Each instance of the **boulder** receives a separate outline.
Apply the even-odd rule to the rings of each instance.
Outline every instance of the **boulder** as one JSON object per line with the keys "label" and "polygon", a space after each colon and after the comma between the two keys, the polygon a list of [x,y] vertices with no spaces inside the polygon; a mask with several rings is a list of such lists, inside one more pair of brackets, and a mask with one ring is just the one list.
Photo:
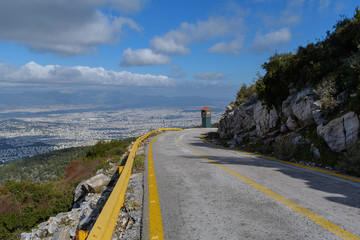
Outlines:
{"label": "boulder", "polygon": [[312,90],[311,88],[306,88],[299,92],[293,92],[282,104],[282,115],[283,115],[285,119],[287,119],[291,116],[295,116],[298,120],[297,124],[301,126],[305,126],[311,124],[311,123],[313,119],[312,111],[314,110],[315,94]]}
{"label": "boulder", "polygon": [[82,182],[76,187],[74,195],[74,202],[76,202],[86,195],[88,193],[94,193],[102,189],[110,183],[111,178],[103,174],[99,174],[87,180]]}
{"label": "boulder", "polygon": [[111,178],[103,174],[98,174],[86,181],[87,187],[88,185],[89,192],[94,193],[102,189],[106,186],[107,186],[111,179]]}
{"label": "boulder", "polygon": [[313,118],[317,126],[323,125],[326,120],[322,111],[323,110],[316,109],[318,110],[313,110],[312,113]]}
{"label": "boulder", "polygon": [[315,98],[315,95],[311,88],[307,88],[297,93],[291,104],[292,112],[296,117],[299,121],[299,123],[303,126],[307,125],[311,122],[312,118],[313,104],[315,101],[314,96]]}
{"label": "boulder", "polygon": [[85,195],[86,189],[84,186],[84,185],[86,181],[87,180],[80,182],[75,189],[74,196],[74,202],[76,202],[81,199]]}
{"label": "boulder", "polygon": [[255,127],[255,124],[253,118],[253,110],[256,104],[249,103],[247,104],[243,104],[235,108],[231,111],[227,111],[221,118],[218,125],[218,130],[220,137],[225,138],[232,137],[236,135],[240,135],[246,132]]}
{"label": "boulder", "polygon": [[319,99],[312,104],[312,116],[317,126],[323,125],[323,124],[326,120],[323,113],[321,109],[322,105],[322,103]]}
{"label": "boulder", "polygon": [[286,126],[290,131],[294,131],[299,128],[299,126],[295,119],[291,116],[289,116],[286,122]]}
{"label": "boulder", "polygon": [[354,112],[350,112],[346,114],[329,122],[329,123],[323,126],[323,125],[317,127],[317,134],[322,137],[332,151],[339,152],[345,150],[348,144],[354,143],[358,140],[359,124],[359,118]]}
{"label": "boulder", "polygon": [[282,113],[285,118],[287,118],[293,114],[292,109],[292,104],[296,96],[296,94],[293,94],[289,96],[286,100],[282,102]]}
{"label": "boulder", "polygon": [[257,135],[261,137],[266,133],[267,133],[278,124],[279,118],[279,116],[274,106],[273,105],[270,109],[264,104],[260,101],[258,101],[255,106],[253,115],[255,124],[256,124],[256,129]]}

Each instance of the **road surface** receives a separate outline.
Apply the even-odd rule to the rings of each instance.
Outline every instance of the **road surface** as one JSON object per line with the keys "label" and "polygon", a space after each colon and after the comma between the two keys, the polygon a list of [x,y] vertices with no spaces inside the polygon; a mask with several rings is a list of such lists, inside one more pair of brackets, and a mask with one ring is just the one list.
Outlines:
{"label": "road surface", "polygon": [[148,145],[148,158],[145,182],[145,204],[143,234],[144,239],[247,239],[360,239],[360,182],[330,175],[300,167],[239,152],[215,147],[203,141],[201,137],[203,133],[217,129],[190,129],[185,131],[168,132],[159,136]]}

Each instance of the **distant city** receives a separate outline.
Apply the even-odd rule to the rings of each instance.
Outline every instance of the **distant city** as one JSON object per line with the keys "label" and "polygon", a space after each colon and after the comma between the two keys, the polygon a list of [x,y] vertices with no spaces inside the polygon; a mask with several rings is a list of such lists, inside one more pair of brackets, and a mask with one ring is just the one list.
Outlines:
{"label": "distant city", "polygon": [[[200,105],[192,107],[167,107],[163,108],[157,107],[147,108],[125,109],[118,110],[114,109],[108,110],[77,108],[73,109],[69,108],[28,109],[19,111],[0,111],[0,165],[23,158],[29,157],[55,150],[78,146],[83,146],[92,145],[101,140],[121,139],[129,137],[135,137],[140,136],[154,129],[172,127],[188,128],[201,125]],[[224,109],[220,108],[214,108],[212,114],[212,124],[218,121]]]}

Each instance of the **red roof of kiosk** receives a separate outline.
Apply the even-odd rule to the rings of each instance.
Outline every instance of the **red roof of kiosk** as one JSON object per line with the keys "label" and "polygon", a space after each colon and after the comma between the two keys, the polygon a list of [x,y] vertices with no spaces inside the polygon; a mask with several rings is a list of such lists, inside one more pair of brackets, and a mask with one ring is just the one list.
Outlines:
{"label": "red roof of kiosk", "polygon": [[204,107],[200,110],[203,111],[204,111],[210,108],[208,107]]}

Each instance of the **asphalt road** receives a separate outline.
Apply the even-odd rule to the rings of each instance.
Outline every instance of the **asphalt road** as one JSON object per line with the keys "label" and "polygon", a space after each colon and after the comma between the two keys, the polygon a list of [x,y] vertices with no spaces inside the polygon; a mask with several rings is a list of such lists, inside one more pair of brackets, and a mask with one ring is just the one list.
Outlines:
{"label": "asphalt road", "polygon": [[[360,182],[350,180],[263,158],[234,151],[218,148],[205,143],[201,138],[201,134],[209,131],[209,129],[192,129],[176,132],[168,132],[158,137],[151,146],[153,167],[155,171],[156,182],[149,187],[149,167],[147,167],[147,176],[145,182],[145,203],[143,235],[144,239],[162,239],[161,235],[149,231],[149,226],[154,222],[158,228],[162,224],[162,229],[165,239],[295,239],[360,239]],[[149,209],[155,209],[152,204],[161,206],[157,217],[150,216]],[[151,200],[149,194],[150,189],[156,188],[159,200]]]}

